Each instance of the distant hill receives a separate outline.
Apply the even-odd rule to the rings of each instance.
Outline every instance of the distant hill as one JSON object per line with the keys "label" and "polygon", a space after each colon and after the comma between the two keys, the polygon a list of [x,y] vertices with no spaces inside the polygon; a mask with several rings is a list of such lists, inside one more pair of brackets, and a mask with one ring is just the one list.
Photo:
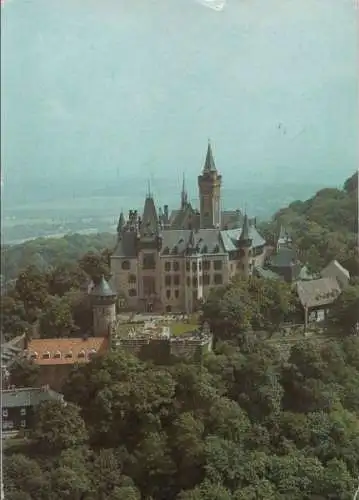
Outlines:
{"label": "distant hill", "polygon": [[1,247],[2,269],[2,274],[7,282],[17,277],[20,271],[30,265],[35,265],[41,272],[51,267],[66,263],[74,263],[83,255],[88,252],[99,252],[107,248],[113,248],[115,241],[115,235],[108,233],[100,233],[88,235],[72,234],[59,238],[39,238],[20,244],[12,246],[4,245]]}
{"label": "distant hill", "polygon": [[303,259],[307,261],[313,269],[320,268],[334,258],[350,267],[354,256],[357,251],[358,236],[358,172],[346,180],[342,189],[326,188],[321,189],[312,197],[305,201],[295,201],[285,208],[280,209],[273,217],[269,223],[262,223],[261,228],[268,240],[273,242],[281,224],[290,232],[294,242],[302,254]]}

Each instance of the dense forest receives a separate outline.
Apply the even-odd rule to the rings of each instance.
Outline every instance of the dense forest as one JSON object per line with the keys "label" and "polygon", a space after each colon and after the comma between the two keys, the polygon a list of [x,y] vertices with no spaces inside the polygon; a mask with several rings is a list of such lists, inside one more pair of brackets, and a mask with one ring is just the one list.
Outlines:
{"label": "dense forest", "polygon": [[359,275],[359,269],[357,257],[358,239],[358,174],[356,173],[345,181],[343,189],[328,188],[320,190],[311,198],[305,201],[295,201],[287,207],[280,210],[275,214],[271,221],[262,223],[260,228],[268,242],[274,243],[274,238],[278,231],[278,227],[282,224],[290,234],[300,254],[301,260],[308,265],[314,271],[320,270],[332,260],[337,258],[352,274]]}
{"label": "dense forest", "polygon": [[[202,364],[178,361],[172,365],[162,366],[140,360],[120,350],[93,359],[89,364],[75,367],[66,381],[63,391],[67,405],[53,402],[40,404],[36,412],[35,425],[26,440],[9,440],[5,449],[4,472],[6,499],[20,500],[352,500],[358,485],[359,463],[359,340],[354,328],[359,319],[359,286],[354,236],[357,223],[354,212],[357,201],[357,177],[353,176],[342,190],[322,190],[307,202],[298,202],[279,212],[263,229],[272,237],[280,220],[292,231],[294,241],[313,268],[338,255],[333,250],[340,250],[340,260],[351,265],[352,280],[334,304],[323,334],[319,337],[296,339],[287,357],[272,336],[282,323],[296,317],[299,307],[291,285],[277,281],[262,279],[238,280],[212,291],[202,310],[201,321],[209,324],[215,338],[214,351],[205,355]],[[26,259],[14,266],[19,270],[15,286],[2,298],[3,328],[11,337],[36,325],[41,336],[67,336],[90,330],[92,318],[87,296],[81,286],[90,278],[109,274],[109,251],[99,243],[78,253],[73,250],[46,253],[46,241],[42,240],[42,254],[50,265],[42,269]],[[12,374],[18,385],[31,386],[36,378],[37,366],[22,360],[14,365]]]}

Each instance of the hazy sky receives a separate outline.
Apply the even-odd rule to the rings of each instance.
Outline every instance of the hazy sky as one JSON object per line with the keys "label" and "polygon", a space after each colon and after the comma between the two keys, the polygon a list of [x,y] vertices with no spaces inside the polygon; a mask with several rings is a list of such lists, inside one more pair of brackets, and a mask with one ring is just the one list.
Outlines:
{"label": "hazy sky", "polygon": [[88,186],[106,185],[106,179],[117,179],[119,192],[128,188],[128,179],[140,184],[143,191],[149,174],[160,191],[171,177],[177,182],[184,171],[195,189],[197,175],[203,163],[208,136],[212,139],[216,160],[228,190],[238,186],[282,181],[321,184],[340,183],[357,168],[358,148],[358,39],[354,0],[228,0],[222,11],[212,10],[193,0],[9,0],[2,9],[2,165],[6,187],[35,191],[35,183],[51,189],[82,176]]}

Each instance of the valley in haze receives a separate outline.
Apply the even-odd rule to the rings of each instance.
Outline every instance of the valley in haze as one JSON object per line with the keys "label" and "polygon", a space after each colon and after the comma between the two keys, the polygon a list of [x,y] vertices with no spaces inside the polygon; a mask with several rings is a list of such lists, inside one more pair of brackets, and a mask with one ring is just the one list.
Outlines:
{"label": "valley in haze", "polygon": [[324,185],[337,186],[357,168],[358,93],[356,12],[352,0],[252,1],[202,2],[187,0],[118,1],[114,0],[93,1],[67,0],[60,2],[11,0],[2,4],[1,159],[3,184],[2,193],[2,240],[8,242],[74,231],[113,231],[121,209],[142,208],[149,180],[158,205],[178,206],[183,172],[186,177],[190,200],[198,206],[197,177],[203,165],[208,137],[212,142],[216,163],[223,176],[222,204],[225,209],[244,208],[261,219],[267,219],[278,209],[294,200],[308,198]]}

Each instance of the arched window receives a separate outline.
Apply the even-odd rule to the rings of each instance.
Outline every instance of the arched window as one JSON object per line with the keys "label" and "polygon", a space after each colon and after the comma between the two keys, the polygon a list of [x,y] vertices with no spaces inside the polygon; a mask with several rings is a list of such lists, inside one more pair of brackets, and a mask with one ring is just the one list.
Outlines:
{"label": "arched window", "polygon": [[78,358],[81,359],[85,358],[85,351],[83,350],[78,353]]}
{"label": "arched window", "polygon": [[60,359],[61,357],[61,353],[62,352],[59,351],[55,352],[53,357],[56,359]]}
{"label": "arched window", "polygon": [[125,270],[129,270],[131,266],[130,267],[130,262],[127,260],[126,260],[122,262],[122,269]]}

